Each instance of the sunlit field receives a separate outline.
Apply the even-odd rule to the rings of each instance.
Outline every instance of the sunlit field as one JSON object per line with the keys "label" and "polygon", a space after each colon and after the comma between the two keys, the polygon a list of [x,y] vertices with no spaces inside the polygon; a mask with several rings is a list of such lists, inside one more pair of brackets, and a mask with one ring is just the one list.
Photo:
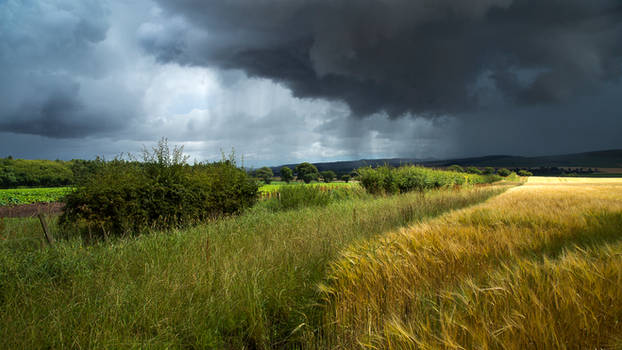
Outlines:
{"label": "sunlit field", "polygon": [[340,258],[331,265],[327,280],[321,287],[326,305],[323,329],[315,344],[320,347],[387,349],[550,349],[579,348],[583,349],[622,348],[622,179],[543,178],[531,177],[525,185],[514,188],[484,203],[447,214],[436,219],[356,244],[342,253]]}

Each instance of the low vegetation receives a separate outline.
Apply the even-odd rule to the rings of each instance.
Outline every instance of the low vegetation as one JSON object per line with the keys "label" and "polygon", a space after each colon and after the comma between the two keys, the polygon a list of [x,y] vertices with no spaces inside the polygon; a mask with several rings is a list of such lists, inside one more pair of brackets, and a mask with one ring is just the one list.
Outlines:
{"label": "low vegetation", "polygon": [[369,193],[376,194],[385,194],[404,193],[412,191],[423,191],[433,189],[445,188],[467,184],[482,184],[495,182],[501,180],[500,176],[490,175],[468,174],[455,171],[448,171],[438,170],[417,166],[404,166],[396,168],[385,166],[374,168],[369,167],[358,169],[359,179],[361,184]]}
{"label": "low vegetation", "polygon": [[343,252],[340,259],[331,264],[328,280],[321,288],[326,305],[323,329],[314,344],[318,347],[404,349],[411,348],[428,349],[449,348],[453,349],[598,348],[622,348],[622,235],[622,181],[611,180],[530,178],[528,184],[511,190],[483,204],[451,213],[425,224],[421,224],[357,244]]}
{"label": "low vegetation", "polygon": [[[61,240],[55,247],[40,249],[0,230],[0,320],[0,348],[202,348],[225,349],[255,348],[259,349],[304,347],[321,324],[323,309],[316,285],[324,280],[327,266],[348,246],[359,240],[373,237],[387,231],[456,209],[479,203],[505,190],[507,186],[488,187],[421,193],[334,202],[326,206],[274,212],[258,206],[241,215],[182,230],[175,230],[136,237],[111,238],[107,241],[88,245],[78,237]],[[31,220],[22,225],[12,221],[4,222],[5,229],[30,237],[42,237],[35,221]],[[53,226],[53,234],[59,235],[58,227]]]}
{"label": "low vegetation", "polygon": [[0,189],[0,206],[17,205],[39,203],[46,203],[59,201],[66,195],[72,191],[72,188],[68,187],[58,187],[54,188],[35,188],[13,189]]}
{"label": "low vegetation", "polygon": [[163,230],[183,227],[223,215],[235,214],[253,205],[257,198],[258,184],[248,176],[245,170],[237,167],[233,157],[215,163],[187,165],[181,148],[169,149],[166,140],[162,140],[151,152],[145,151],[142,163],[119,160],[108,162],[97,172],[65,197],[65,209],[60,218],[60,222],[66,230],[78,228],[82,233],[91,237],[102,237],[140,233],[151,229]]}

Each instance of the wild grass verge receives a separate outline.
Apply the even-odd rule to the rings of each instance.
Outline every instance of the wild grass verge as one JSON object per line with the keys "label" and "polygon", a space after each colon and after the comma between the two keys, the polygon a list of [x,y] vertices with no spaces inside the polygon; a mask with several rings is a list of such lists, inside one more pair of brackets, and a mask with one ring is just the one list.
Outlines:
{"label": "wild grass verge", "polygon": [[325,303],[324,326],[313,346],[320,348],[421,349],[550,349],[579,348],[583,349],[622,348],[622,183],[591,183],[585,179],[568,184],[551,180],[540,184],[535,177],[526,185],[515,188],[480,205],[450,213],[437,219],[354,245],[331,265],[328,280],[321,288]]}
{"label": "wild grass verge", "polygon": [[79,237],[60,242],[56,247],[41,249],[17,249],[6,241],[0,240],[0,348],[173,348],[258,349],[301,347],[319,328],[322,314],[317,286],[324,278],[328,264],[344,249],[357,240],[366,239],[398,227],[483,201],[506,190],[508,185],[410,194],[364,200],[339,201],[323,207],[305,208],[274,213],[261,207],[254,208],[242,215],[181,231],[177,230],[136,237],[115,238],[92,245],[84,245]]}

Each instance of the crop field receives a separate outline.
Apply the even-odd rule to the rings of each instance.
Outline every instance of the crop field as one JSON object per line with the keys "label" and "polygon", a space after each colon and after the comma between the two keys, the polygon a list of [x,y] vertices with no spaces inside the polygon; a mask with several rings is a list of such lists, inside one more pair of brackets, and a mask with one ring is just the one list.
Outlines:
{"label": "crop field", "polygon": [[326,307],[322,345],[326,347],[393,349],[417,348],[424,349],[480,349],[501,348],[505,349],[622,348],[622,179],[532,178],[524,186],[516,187],[482,204],[453,212],[423,224],[419,224],[354,245],[341,254],[341,258],[332,263],[326,282],[321,287]]}
{"label": "crop field", "polygon": [[71,187],[55,187],[51,188],[35,188],[13,189],[0,189],[0,206],[15,205],[26,204],[55,202],[60,200],[65,195],[71,191]]}
{"label": "crop field", "polygon": [[[46,245],[37,219],[0,219],[0,348],[90,348],[327,349],[427,349],[622,348],[622,179],[531,177],[525,182],[485,184],[391,195],[349,197],[321,205],[272,211],[267,199],[242,214],[187,228],[88,242],[82,237],[63,231],[53,218],[48,222],[59,242],[54,246]],[[287,186],[306,191],[309,186]]]}

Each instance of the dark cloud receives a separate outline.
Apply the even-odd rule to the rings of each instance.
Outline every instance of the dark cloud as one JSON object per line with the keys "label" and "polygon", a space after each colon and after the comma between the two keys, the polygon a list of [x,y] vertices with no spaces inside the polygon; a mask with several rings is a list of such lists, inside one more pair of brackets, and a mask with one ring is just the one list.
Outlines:
{"label": "dark cloud", "polygon": [[134,117],[138,107],[131,99],[131,94],[124,86],[124,82],[111,79],[111,67],[117,64],[116,57],[112,57],[102,47],[111,25],[106,2],[95,0],[76,1],[62,0],[44,0],[40,1],[11,1],[0,3],[0,93],[0,131],[45,136],[53,138],[78,138],[96,134],[105,134],[119,130]]}
{"label": "dark cloud", "polygon": [[477,109],[481,99],[473,85],[485,75],[507,102],[516,105],[560,104],[583,94],[594,93],[606,82],[620,79],[622,64],[622,5],[616,0],[513,0],[454,1],[450,0],[269,0],[265,1],[243,0],[228,1],[212,0],[193,0],[169,1],[159,0],[160,5],[176,20],[171,26],[179,29],[180,15],[184,20],[184,37],[180,31],[163,31],[160,38],[154,30],[143,40],[144,48],[162,59],[188,64],[242,69],[250,74],[284,82],[298,96],[345,100],[357,115],[367,115],[381,110],[395,117],[405,113],[436,115],[446,113],[459,114]]}

